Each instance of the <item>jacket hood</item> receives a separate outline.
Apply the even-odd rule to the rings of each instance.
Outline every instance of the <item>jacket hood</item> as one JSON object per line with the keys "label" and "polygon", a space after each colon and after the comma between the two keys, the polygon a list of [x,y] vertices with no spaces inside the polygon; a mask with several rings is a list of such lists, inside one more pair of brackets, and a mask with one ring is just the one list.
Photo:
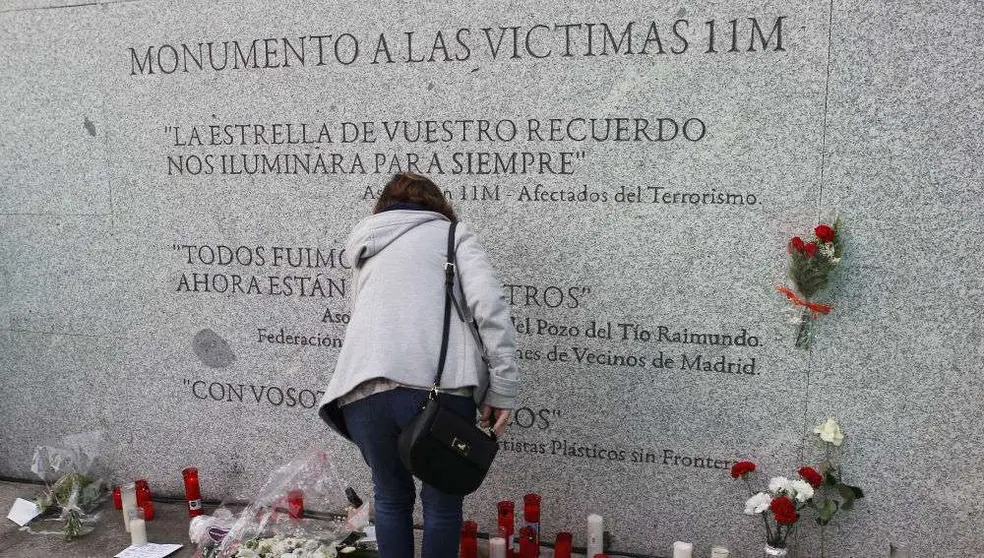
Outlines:
{"label": "jacket hood", "polygon": [[346,243],[346,249],[356,263],[360,260],[371,257],[386,247],[408,231],[423,224],[435,221],[449,222],[448,218],[437,212],[422,210],[392,210],[375,214],[361,221],[352,231]]}

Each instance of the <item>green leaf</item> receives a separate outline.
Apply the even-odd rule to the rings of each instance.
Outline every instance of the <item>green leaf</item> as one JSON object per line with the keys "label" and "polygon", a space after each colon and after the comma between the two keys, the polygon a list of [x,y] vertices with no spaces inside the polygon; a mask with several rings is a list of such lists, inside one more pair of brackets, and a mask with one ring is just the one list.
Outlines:
{"label": "green leaf", "polygon": [[825,525],[830,522],[838,510],[839,507],[836,501],[828,500],[824,502],[817,519],[818,524]]}

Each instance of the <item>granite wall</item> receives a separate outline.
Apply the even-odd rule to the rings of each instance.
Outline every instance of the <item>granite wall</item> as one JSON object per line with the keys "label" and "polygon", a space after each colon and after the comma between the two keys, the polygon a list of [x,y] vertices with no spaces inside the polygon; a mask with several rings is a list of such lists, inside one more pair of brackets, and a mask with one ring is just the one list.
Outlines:
{"label": "granite wall", "polygon": [[[842,458],[848,479],[868,496],[840,520],[831,544],[835,556],[886,556],[889,543],[909,545],[919,556],[966,556],[984,543],[982,413],[983,173],[981,11],[977,1],[876,3],[855,1],[458,3],[230,1],[200,2],[15,0],[0,9],[0,286],[1,475],[28,478],[33,446],[74,432],[105,430],[107,462],[116,478],[145,477],[162,492],[179,494],[181,467],[196,464],[211,498],[244,497],[276,465],[313,443],[327,444],[354,484],[367,493],[369,480],[356,449],[331,435],[314,412],[344,337],[351,284],[343,244],[349,228],[366,215],[388,174],[405,170],[426,173],[445,189],[462,219],[476,228],[496,267],[515,318],[524,383],[521,404],[487,485],[468,501],[466,515],[492,529],[494,501],[535,490],[544,494],[544,536],[571,529],[581,545],[587,513],[603,514],[617,550],[666,555],[673,540],[693,540],[701,557],[716,543],[753,557],[761,551],[760,524],[741,514],[745,494],[726,472],[735,459],[755,459],[765,480],[821,458],[812,426],[833,415],[848,433]],[[794,348],[793,308],[773,288],[786,281],[788,239],[840,214],[847,249],[811,352]],[[800,555],[815,556],[815,530],[808,526],[798,536]]]}

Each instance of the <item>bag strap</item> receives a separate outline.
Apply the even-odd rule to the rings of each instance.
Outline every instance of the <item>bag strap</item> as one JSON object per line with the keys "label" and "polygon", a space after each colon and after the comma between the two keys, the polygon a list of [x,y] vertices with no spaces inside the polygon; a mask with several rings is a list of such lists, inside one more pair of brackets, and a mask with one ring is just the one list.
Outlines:
{"label": "bag strap", "polygon": [[431,394],[432,399],[438,393],[445,365],[449,340],[449,333],[451,309],[451,303],[455,272],[455,236],[456,222],[452,221],[449,229],[447,245],[447,259],[445,265],[445,297],[443,330],[441,347],[439,360],[437,374]]}

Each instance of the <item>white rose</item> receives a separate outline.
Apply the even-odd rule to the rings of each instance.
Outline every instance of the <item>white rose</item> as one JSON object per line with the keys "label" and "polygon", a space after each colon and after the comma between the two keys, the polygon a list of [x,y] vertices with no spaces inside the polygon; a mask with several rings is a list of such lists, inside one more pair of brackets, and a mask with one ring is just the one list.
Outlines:
{"label": "white rose", "polygon": [[773,477],[770,481],[769,486],[769,490],[774,494],[778,494],[782,492],[790,492],[791,488],[789,479],[785,477]]}
{"label": "white rose", "polygon": [[746,501],[744,513],[750,515],[760,514],[769,509],[772,499],[772,498],[768,493],[760,492],[751,497]]}
{"label": "white rose", "polygon": [[814,433],[818,434],[823,441],[838,446],[842,444],[844,437],[837,422],[833,418],[829,418],[826,422],[815,427],[814,429]]}
{"label": "white rose", "polygon": [[806,481],[797,479],[790,482],[790,487],[795,493],[795,498],[800,502],[806,502],[814,496],[814,488],[808,483]]}

